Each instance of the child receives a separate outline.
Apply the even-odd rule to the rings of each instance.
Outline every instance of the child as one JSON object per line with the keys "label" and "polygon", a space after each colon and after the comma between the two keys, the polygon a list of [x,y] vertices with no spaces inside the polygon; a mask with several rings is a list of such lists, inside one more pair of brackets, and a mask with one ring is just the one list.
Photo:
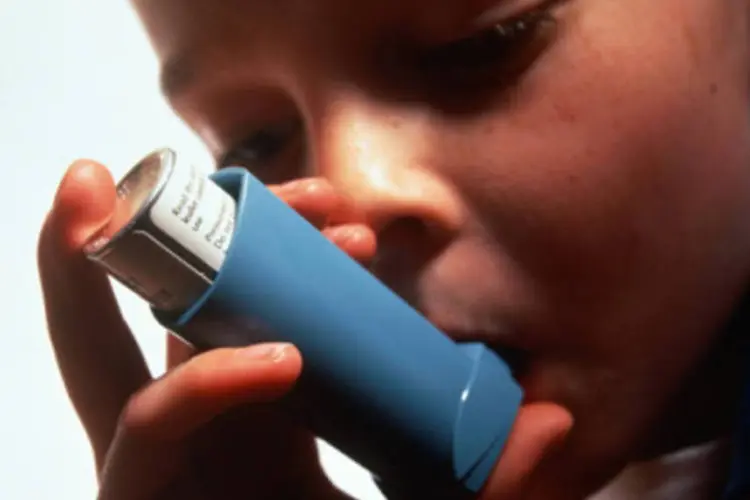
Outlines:
{"label": "child", "polygon": [[[511,356],[527,397],[508,444],[484,493],[484,499],[718,499],[734,487],[741,456],[732,461],[742,383],[743,298],[750,271],[750,2],[735,0],[379,0],[275,0],[137,0],[135,4],[163,66],[163,89],[177,113],[203,138],[220,165],[243,165],[270,184],[280,196],[456,340],[481,340]],[[343,498],[320,472],[312,437],[275,414],[272,403],[293,385],[303,361],[293,346],[274,345],[196,353],[170,339],[170,373],[153,382],[103,275],[81,256],[81,245],[113,215],[113,182],[102,165],[82,160],[68,169],[40,239],[39,259],[51,336],[68,390],[93,445],[100,473],[102,499]],[[383,484],[387,496],[399,497],[399,485]],[[439,493],[417,492],[411,498],[434,498]]]}

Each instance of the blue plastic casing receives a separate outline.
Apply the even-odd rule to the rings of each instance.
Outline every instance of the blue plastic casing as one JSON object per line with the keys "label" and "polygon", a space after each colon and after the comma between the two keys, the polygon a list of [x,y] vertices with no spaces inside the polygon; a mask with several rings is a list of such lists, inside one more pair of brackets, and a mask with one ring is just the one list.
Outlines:
{"label": "blue plastic casing", "polygon": [[188,310],[176,315],[153,311],[160,323],[200,349],[275,341],[292,342],[305,359],[302,376],[285,405],[312,431],[372,472],[383,483],[408,483],[420,489],[420,483],[439,484],[471,493],[481,490],[505,444],[523,395],[503,360],[482,344],[459,345],[444,335],[415,310],[332,243],[244,169],[232,168],[217,172],[211,177],[238,201],[235,233],[222,268],[210,289]]}

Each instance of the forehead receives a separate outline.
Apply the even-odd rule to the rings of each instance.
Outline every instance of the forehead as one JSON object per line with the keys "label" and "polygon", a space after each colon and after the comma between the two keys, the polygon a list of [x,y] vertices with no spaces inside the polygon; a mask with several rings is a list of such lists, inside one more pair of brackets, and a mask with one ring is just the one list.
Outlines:
{"label": "forehead", "polygon": [[318,21],[323,17],[330,21],[362,19],[372,15],[415,14],[436,18],[453,16],[460,10],[487,9],[518,9],[544,3],[548,0],[355,0],[223,0],[216,2],[209,0],[132,0],[135,9],[149,25],[158,19],[171,21],[173,25],[188,25],[195,21],[212,24],[230,21],[237,23],[267,21],[273,18],[291,20],[302,17]]}
{"label": "forehead", "polygon": [[511,10],[543,2],[540,0],[261,0],[133,0],[133,4],[142,21],[163,66],[163,85],[169,93],[180,89],[200,71],[201,60],[207,58],[216,61],[241,53],[244,60],[251,60],[260,53],[275,53],[291,45],[325,38],[351,44],[353,37],[362,37],[375,30],[385,31],[384,36],[406,29],[411,36],[427,39],[443,36],[456,30],[463,21],[487,9]]}

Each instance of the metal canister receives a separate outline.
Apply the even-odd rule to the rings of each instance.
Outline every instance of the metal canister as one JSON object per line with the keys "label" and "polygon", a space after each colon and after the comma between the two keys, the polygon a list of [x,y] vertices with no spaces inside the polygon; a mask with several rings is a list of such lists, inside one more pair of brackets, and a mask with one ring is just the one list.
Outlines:
{"label": "metal canister", "polygon": [[155,151],[136,164],[118,183],[116,213],[108,227],[88,244],[85,250],[88,257],[101,265],[117,280],[147,301],[155,308],[167,311],[181,310],[189,306],[209,288],[222,264],[234,231],[236,206],[234,199],[194,165],[183,161],[175,151],[166,148]]}

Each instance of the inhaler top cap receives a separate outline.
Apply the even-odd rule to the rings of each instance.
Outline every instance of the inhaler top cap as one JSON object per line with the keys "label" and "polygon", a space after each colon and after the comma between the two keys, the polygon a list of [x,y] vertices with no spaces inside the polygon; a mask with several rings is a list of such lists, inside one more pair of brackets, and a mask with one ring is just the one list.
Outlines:
{"label": "inhaler top cap", "polygon": [[133,167],[128,172],[116,185],[117,195],[116,212],[111,220],[101,233],[87,245],[84,252],[94,255],[106,244],[110,245],[123,235],[126,230],[135,223],[144,212],[148,210],[153,198],[159,194],[160,188],[167,180],[173,168],[175,153],[169,149],[160,149],[145,157]]}

